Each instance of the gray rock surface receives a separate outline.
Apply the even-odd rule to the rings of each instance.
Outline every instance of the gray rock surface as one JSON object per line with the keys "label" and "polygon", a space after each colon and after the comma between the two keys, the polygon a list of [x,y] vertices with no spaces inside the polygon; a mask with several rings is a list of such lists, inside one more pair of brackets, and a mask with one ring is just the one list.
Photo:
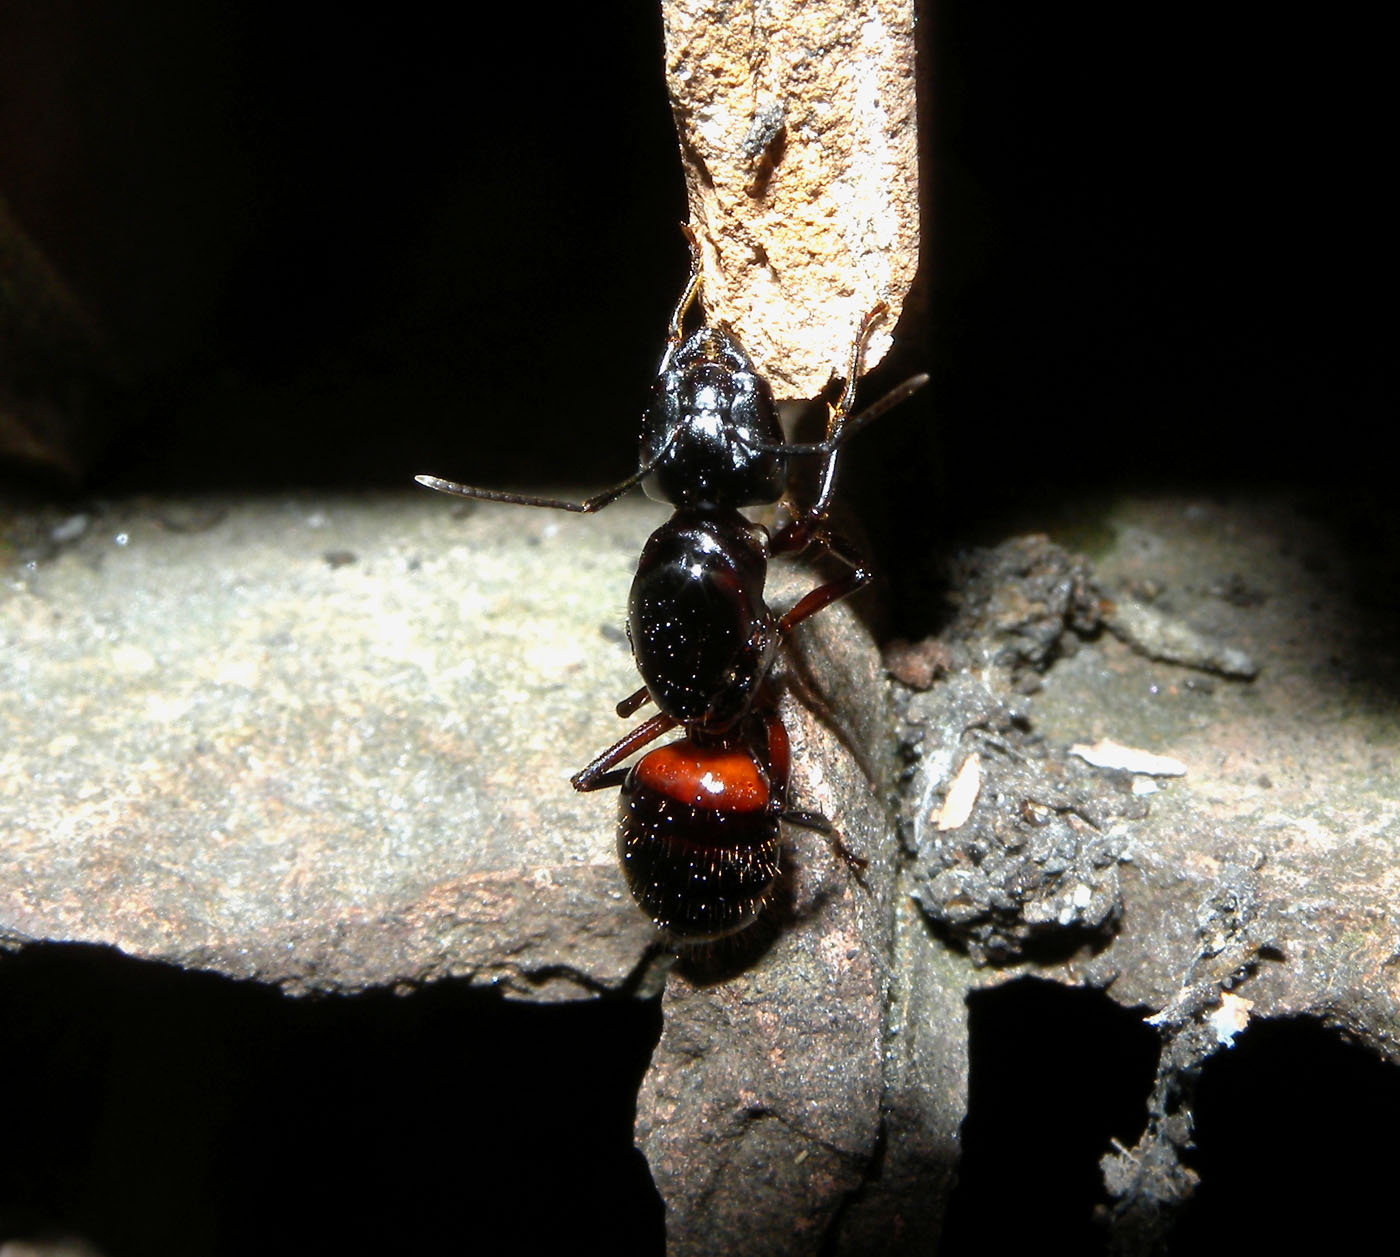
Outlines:
{"label": "gray rock surface", "polygon": [[[967,993],[1029,974],[1096,989],[1150,1021],[1164,1046],[1139,1145],[1103,1153],[1115,1237],[1126,1251],[1147,1251],[1190,1190],[1191,1094],[1202,1064],[1260,1018],[1311,1017],[1400,1063],[1400,781],[1395,703],[1400,673],[1388,568],[1283,498],[1237,503],[1167,497],[1124,501],[1092,515],[1067,548],[1029,537],[966,556],[953,585],[958,604],[941,637],[887,655],[912,688],[884,686],[872,644],[846,606],[806,624],[782,673],[783,707],[796,749],[794,805],[826,812],[869,866],[862,886],[821,834],[790,830],[781,902],[739,945],[685,956],[665,978],[665,1028],[638,1103],[637,1136],[665,1202],[674,1252],[925,1251],[937,1239],[967,1100]],[[635,556],[662,509],[631,498],[593,519],[450,502],[408,492],[372,500],[290,495],[223,503],[134,500],[67,515],[24,511],[4,519],[0,616],[0,939],[102,942],[139,956],[308,991],[349,992],[460,975],[544,1001],[608,990],[654,991],[661,976],[650,925],[631,904],[615,864],[612,799],[574,794],[567,776],[626,728],[610,707],[637,684],[620,626]],[[777,582],[772,601],[784,606],[816,577],[798,569]],[[1094,766],[1103,739],[1127,749],[1130,768]],[[961,804],[948,795],[974,752],[978,761]],[[909,766],[896,784],[897,718]]]}
{"label": "gray rock surface", "polygon": [[440,497],[411,491],[374,500],[287,496],[223,504],[135,501],[100,507],[88,516],[11,519],[0,623],[0,715],[5,765],[0,803],[0,938],[12,944],[40,938],[107,943],[136,955],[302,989],[349,991],[461,974],[545,999],[622,986],[648,948],[651,927],[633,908],[614,866],[611,799],[574,793],[567,775],[617,736],[621,724],[597,694],[622,698],[636,683],[620,624],[635,556],[656,512],[639,500],[594,519],[485,507],[463,511]]}
{"label": "gray rock surface", "polygon": [[[413,985],[458,974],[535,999],[573,998],[607,990],[654,990],[660,971],[653,929],[631,902],[615,862],[615,794],[576,795],[566,778],[628,727],[610,709],[638,684],[620,625],[637,552],[665,511],[635,496],[593,518],[472,504],[412,492],[374,500],[285,497],[219,504],[128,501],[76,516],[28,515],[9,520],[7,585],[0,615],[8,785],[0,810],[0,936],[11,947],[33,940],[79,940],[305,992]],[[698,1251],[720,1235],[760,1250],[782,1234],[801,1252],[861,1182],[881,1134],[893,909],[892,714],[876,648],[844,604],[802,625],[777,677],[795,760],[791,805],[828,815],[865,868],[858,878],[825,835],[789,826],[781,895],[764,922],[731,945],[687,954],[666,987],[666,1026],[639,1103],[638,1136],[668,1207],[674,1251]],[[821,577],[785,563],[770,573],[770,602],[787,607]]]}
{"label": "gray rock surface", "polygon": [[[1093,569],[1041,538],[1019,538],[973,557],[958,586],[966,598],[942,638],[899,656],[899,671],[927,687],[906,701],[907,737],[917,761],[906,797],[905,832],[913,852],[909,888],[939,932],[984,965],[982,983],[999,983],[1029,973],[1095,988],[1144,1015],[1163,1040],[1146,1131],[1137,1147],[1104,1152],[1115,1242],[1126,1252],[1152,1251],[1196,1180],[1179,1155],[1192,1144],[1191,1097],[1203,1063],[1259,1018],[1311,1017],[1400,1064],[1400,730],[1395,721],[1400,649],[1391,614],[1394,561],[1374,546],[1352,550],[1343,532],[1281,498],[1229,504],[1201,497],[1120,502],[1095,518]],[[980,789],[965,822],[940,829],[953,779],[974,752],[980,759]],[[1068,752],[1106,739],[1137,753],[1144,771],[1092,768]],[[1144,751],[1185,767],[1165,770]]]}

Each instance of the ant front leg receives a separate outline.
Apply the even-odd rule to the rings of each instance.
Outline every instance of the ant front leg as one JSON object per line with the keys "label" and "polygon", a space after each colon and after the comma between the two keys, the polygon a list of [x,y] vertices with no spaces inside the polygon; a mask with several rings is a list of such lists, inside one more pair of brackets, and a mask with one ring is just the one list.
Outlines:
{"label": "ant front leg", "polygon": [[698,240],[692,228],[686,223],[681,223],[681,229],[688,243],[691,257],[690,271],[686,284],[674,309],[668,325],[667,343],[657,374],[662,374],[668,369],[672,355],[683,339],[682,326],[685,315],[698,296],[702,281],[702,254]]}
{"label": "ant front leg", "polygon": [[[834,491],[837,457],[840,447],[856,428],[870,421],[866,414],[862,414],[848,427],[868,340],[875,326],[888,311],[888,306],[881,301],[863,318],[853,342],[845,385],[837,404],[829,407],[826,435],[822,442],[811,444],[789,444],[785,447],[788,454],[820,454],[819,488],[813,503],[803,511],[793,507],[795,518],[774,537],[772,547],[773,554],[797,554],[805,548],[822,533]],[[908,384],[873,408],[879,414],[922,384],[926,376]],[[853,588],[864,582],[862,578]]]}
{"label": "ant front leg", "polygon": [[889,310],[884,302],[876,305],[863,319],[854,340],[845,385],[837,404],[830,406],[825,439],[815,443],[786,443],[780,450],[787,455],[820,455],[819,489],[812,505],[803,511],[793,507],[795,518],[782,532],[777,552],[797,553],[820,531],[828,513],[834,490],[837,455],[841,447],[857,432],[901,403],[929,382],[929,376],[922,373],[909,378],[855,416],[851,416],[868,340],[875,326]]}
{"label": "ant front leg", "polygon": [[[842,431],[854,405],[856,389],[862,370],[866,346],[875,326],[888,312],[888,305],[881,301],[863,318],[853,342],[845,386],[837,404],[829,413],[825,443],[833,447],[840,443]],[[815,523],[824,518],[829,508],[834,486],[836,463],[836,451],[834,447],[824,457],[820,477],[820,488],[816,499],[806,516]]]}

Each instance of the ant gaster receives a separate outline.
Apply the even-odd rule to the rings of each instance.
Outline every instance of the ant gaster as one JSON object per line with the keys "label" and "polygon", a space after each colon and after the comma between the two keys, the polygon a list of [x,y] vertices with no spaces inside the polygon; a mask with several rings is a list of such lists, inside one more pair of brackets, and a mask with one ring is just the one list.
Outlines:
{"label": "ant gaster", "polygon": [[[651,498],[671,504],[675,512],[646,542],[631,589],[627,633],[644,686],[617,705],[618,716],[627,717],[652,700],[659,710],[570,779],[580,792],[620,786],[618,851],[634,899],[664,934],[679,942],[699,942],[736,933],[759,916],[779,876],[780,820],[820,830],[857,866],[825,816],[786,807],[791,752],[770,679],[778,646],[797,624],[867,583],[870,572],[831,533],[827,522],[838,448],[849,436],[921,387],[928,377],[915,376],[856,417],[850,417],[866,341],[887,307],[880,303],[863,319],[854,341],[846,381],[821,443],[786,443],[769,386],[725,323],[707,324],[683,339],[682,322],[701,289],[701,253],[693,231],[682,225],[691,250],[690,276],[669,322],[667,344],[642,424],[639,470],[618,485],[582,502],[488,490],[426,476],[416,478],[427,487],[470,498],[589,513],[602,509],[639,482]],[[767,560],[813,549],[840,557],[850,570],[812,590],[783,615],[775,615],[763,599]],[[776,502],[786,493],[789,458],[800,455],[821,458],[816,499],[775,534],[744,517],[743,508]],[[678,725],[685,736],[648,752],[630,768],[617,767],[628,757]]]}

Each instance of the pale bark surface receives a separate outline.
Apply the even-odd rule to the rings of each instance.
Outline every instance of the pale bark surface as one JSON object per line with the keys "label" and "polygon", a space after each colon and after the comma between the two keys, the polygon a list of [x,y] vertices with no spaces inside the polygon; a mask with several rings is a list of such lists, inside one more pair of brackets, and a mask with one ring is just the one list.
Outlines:
{"label": "pale bark surface", "polygon": [[884,357],[918,265],[919,215],[913,8],[906,0],[734,3],[675,0],[664,5],[667,80],[680,139],[691,215],[705,252],[705,300],[712,318],[728,320],[781,399],[811,398],[834,376],[845,376],[855,329],[863,316],[881,300],[892,308],[866,353],[868,368]]}

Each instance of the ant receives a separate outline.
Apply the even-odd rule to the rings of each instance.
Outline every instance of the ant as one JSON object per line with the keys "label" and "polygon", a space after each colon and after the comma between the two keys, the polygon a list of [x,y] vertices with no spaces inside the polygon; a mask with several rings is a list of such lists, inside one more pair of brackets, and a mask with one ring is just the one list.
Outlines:
{"label": "ant", "polygon": [[[630,592],[627,634],[644,685],[616,706],[619,717],[630,716],[651,700],[659,710],[570,778],[579,792],[620,787],[618,852],[632,896],[664,935],[678,943],[700,943],[737,933],[759,917],[778,879],[782,820],[828,835],[856,871],[865,863],[847,852],[828,818],[786,806],[791,751],[770,678],[779,645],[799,623],[867,584],[871,572],[827,528],[838,449],[852,434],[923,386],[928,376],[914,376],[858,415],[850,418],[866,342],[888,307],[881,302],[863,319],[855,337],[843,393],[830,411],[824,441],[802,444],[785,441],[770,388],[726,323],[705,324],[685,338],[681,325],[701,289],[701,251],[693,231],[682,224],[691,254],[689,278],[670,318],[666,345],[642,424],[639,469],[619,484],[581,502],[476,488],[426,475],[416,479],[426,487],[469,498],[587,513],[601,510],[640,482],[650,498],[670,504],[675,512],[645,543]],[[811,550],[840,557],[850,570],[811,591],[779,616],[763,601],[767,561]],[[815,501],[775,533],[745,518],[742,509],[776,502],[786,494],[788,460],[796,455],[821,458]],[[618,765],[678,725],[684,736],[647,753],[629,769]]]}

